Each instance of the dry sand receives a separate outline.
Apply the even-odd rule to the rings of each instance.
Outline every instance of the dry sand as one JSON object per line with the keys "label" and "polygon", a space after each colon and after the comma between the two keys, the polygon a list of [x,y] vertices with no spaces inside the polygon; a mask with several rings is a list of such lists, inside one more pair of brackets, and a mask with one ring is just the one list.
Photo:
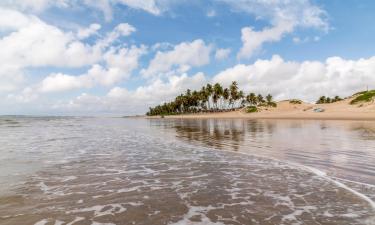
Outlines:
{"label": "dry sand", "polygon": [[[349,98],[335,103],[325,104],[312,104],[308,103],[296,104],[292,104],[287,101],[279,101],[276,108],[261,108],[260,112],[252,113],[246,113],[244,109],[228,112],[208,113],[190,114],[166,116],[165,118],[187,118],[191,119],[202,118],[232,118],[277,119],[308,119],[331,120],[375,120],[375,102],[352,105],[349,104],[352,98]],[[324,109],[324,112],[313,112],[317,108]],[[160,118],[160,116],[152,116],[146,118]]]}

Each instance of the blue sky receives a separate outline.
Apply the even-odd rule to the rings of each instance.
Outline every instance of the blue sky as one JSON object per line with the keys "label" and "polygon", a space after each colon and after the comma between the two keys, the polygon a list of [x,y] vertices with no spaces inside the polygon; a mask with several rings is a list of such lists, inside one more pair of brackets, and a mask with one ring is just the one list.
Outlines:
{"label": "blue sky", "polygon": [[95,114],[116,115],[144,113],[148,107],[171,99],[188,88],[197,89],[208,82],[219,82],[225,85],[236,79],[242,89],[266,94],[271,93],[279,100],[289,98],[300,98],[307,101],[313,101],[320,95],[348,95],[367,86],[375,88],[375,63],[373,39],[375,28],[372,24],[375,18],[375,5],[374,1],[336,0],[324,1],[302,0],[289,1],[285,0],[195,0],[191,1],[163,0],[103,0],[99,1],[53,0],[5,0],[0,5],[0,46],[3,51],[0,56],[0,114],[26,114],[79,115]]}

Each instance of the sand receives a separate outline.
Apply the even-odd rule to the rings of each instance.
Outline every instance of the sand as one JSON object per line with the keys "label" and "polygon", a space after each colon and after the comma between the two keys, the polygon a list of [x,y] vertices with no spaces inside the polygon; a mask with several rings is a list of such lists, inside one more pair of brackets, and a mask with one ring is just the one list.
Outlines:
{"label": "sand", "polygon": [[[189,114],[165,116],[165,118],[185,118],[189,119],[210,118],[237,118],[260,119],[306,119],[329,120],[375,120],[375,102],[352,105],[348,104],[353,98],[349,98],[342,101],[328,104],[312,104],[303,102],[302,104],[292,104],[287,101],[283,101],[277,102],[277,108],[265,107],[261,108],[260,112],[252,113],[246,113],[244,109],[228,112],[206,113]],[[313,112],[317,108],[324,109],[324,112]],[[160,118],[160,116],[152,116],[146,118]]]}

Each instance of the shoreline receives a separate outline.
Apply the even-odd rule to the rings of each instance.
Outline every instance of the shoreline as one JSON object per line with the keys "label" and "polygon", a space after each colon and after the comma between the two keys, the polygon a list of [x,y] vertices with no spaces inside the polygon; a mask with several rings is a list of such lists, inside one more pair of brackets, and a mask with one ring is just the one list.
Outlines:
{"label": "shoreline", "polygon": [[[165,119],[275,119],[298,120],[343,120],[366,121],[375,121],[375,104],[373,103],[364,104],[360,106],[356,105],[350,105],[349,103],[351,99],[346,99],[339,102],[326,104],[312,104],[304,102],[300,104],[293,104],[288,101],[281,101],[277,103],[277,107],[274,108],[270,107],[262,107],[259,112],[248,113],[243,109],[239,109],[235,111],[223,112],[212,112],[191,114],[169,115],[164,116]],[[161,119],[161,116],[135,116],[131,118]],[[323,109],[323,112],[315,112],[314,109]]]}
{"label": "shoreline", "polygon": [[[325,113],[320,113],[312,114],[308,113],[304,114],[293,114],[295,115],[287,114],[267,114],[257,113],[249,114],[241,112],[235,112],[235,114],[232,112],[219,112],[215,113],[208,113],[194,114],[172,115],[168,115],[163,118],[166,119],[264,119],[268,119],[273,120],[271,119],[298,120],[338,120],[369,121],[375,121],[375,114],[369,113],[353,113],[349,114]],[[157,119],[161,119],[161,116],[135,116],[129,118],[136,118]]]}

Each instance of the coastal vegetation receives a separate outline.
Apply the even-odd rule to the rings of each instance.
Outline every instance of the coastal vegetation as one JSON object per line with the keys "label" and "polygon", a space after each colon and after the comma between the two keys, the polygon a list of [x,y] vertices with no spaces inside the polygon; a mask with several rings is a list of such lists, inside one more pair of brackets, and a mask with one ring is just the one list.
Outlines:
{"label": "coastal vegetation", "polygon": [[251,113],[258,112],[258,108],[255,106],[248,106],[247,108],[246,106],[246,111],[247,113]]}
{"label": "coastal vegetation", "polygon": [[224,88],[221,84],[217,83],[213,85],[211,84],[204,85],[199,91],[187,89],[186,92],[175,97],[174,101],[164,103],[150,108],[146,115],[150,116],[159,115],[173,115],[191,113],[214,112],[220,112],[231,111],[242,108],[246,106],[250,106],[252,107],[250,111],[258,111],[257,107],[269,106],[274,107],[278,106],[273,100],[273,96],[270,94],[264,97],[260,94],[250,93],[247,95],[241,90],[239,90],[237,82],[233,81],[230,86]]}
{"label": "coastal vegetation", "polygon": [[341,97],[337,96],[336,96],[333,98],[328,97],[324,96],[322,96],[317,100],[316,104],[324,104],[337,102],[343,100]]}
{"label": "coastal vegetation", "polygon": [[290,102],[288,103],[295,104],[302,104],[302,101],[298,99],[292,99],[288,101]]}
{"label": "coastal vegetation", "polygon": [[374,100],[375,96],[375,90],[369,90],[371,91],[366,91],[360,92],[355,94],[356,97],[350,102],[350,104],[354,104],[362,102],[369,102]]}

